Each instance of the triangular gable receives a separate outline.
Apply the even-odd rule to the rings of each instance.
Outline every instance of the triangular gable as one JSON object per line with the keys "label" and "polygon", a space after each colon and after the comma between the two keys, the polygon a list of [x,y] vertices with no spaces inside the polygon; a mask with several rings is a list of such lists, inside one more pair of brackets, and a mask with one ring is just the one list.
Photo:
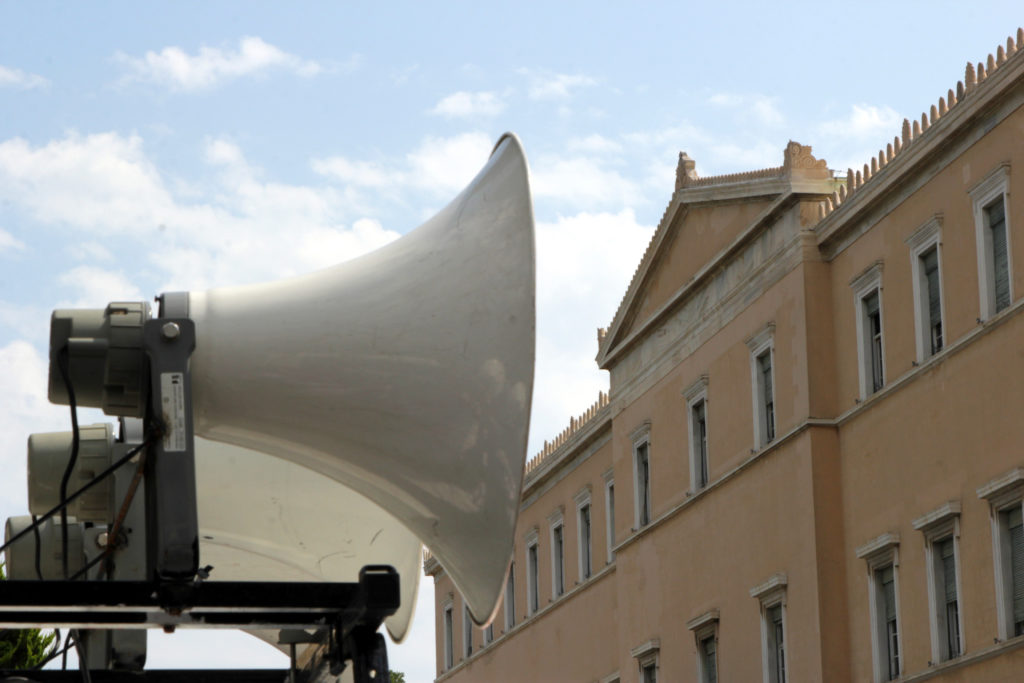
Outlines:
{"label": "triangular gable", "polygon": [[784,164],[778,167],[742,173],[698,178],[693,160],[684,153],[680,154],[677,170],[675,191],[654,233],[609,327],[598,331],[599,350],[597,360],[599,366],[604,367],[613,350],[629,340],[638,329],[699,271],[701,267],[738,235],[780,196],[793,191],[793,181],[830,178],[826,163],[813,157],[810,148],[791,141],[784,152]]}

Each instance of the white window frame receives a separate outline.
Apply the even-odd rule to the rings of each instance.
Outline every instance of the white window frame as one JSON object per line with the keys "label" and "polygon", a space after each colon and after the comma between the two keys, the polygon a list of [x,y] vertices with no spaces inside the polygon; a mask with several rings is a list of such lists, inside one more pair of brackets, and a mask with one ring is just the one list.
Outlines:
{"label": "white window frame", "polygon": [[508,576],[506,582],[504,598],[504,618],[505,632],[508,633],[514,628],[515,622],[515,564],[513,560],[510,564]]}
{"label": "white window frame", "polygon": [[696,649],[697,679],[698,683],[709,683],[709,672],[705,669],[703,643],[710,638],[715,640],[715,668],[717,681],[718,659],[717,646],[718,634],[719,610],[713,609],[687,622],[686,626],[694,635]]}
{"label": "white window frame", "polygon": [[[651,465],[651,440],[650,436],[651,424],[647,420],[631,434],[632,448],[634,508],[634,530],[639,530],[650,525],[653,520],[653,511]],[[646,498],[641,495],[640,466],[640,450],[646,446],[647,473],[646,486]],[[642,509],[644,500],[646,500],[646,510]],[[640,523],[645,515],[647,521]]]}
{"label": "white window frame", "polygon": [[1010,212],[1008,211],[1010,194],[1010,163],[1003,163],[992,171],[969,191],[972,202],[975,226],[979,285],[979,301],[980,319],[984,321],[995,315],[995,299],[992,244],[986,209],[1001,196],[1004,202],[1008,280],[1010,305],[1014,302],[1013,272]]}
{"label": "white window frame", "polygon": [[615,534],[615,497],[614,474],[613,470],[609,470],[603,474],[604,484],[605,508],[606,534],[606,564],[611,564],[615,558],[614,548],[616,539]]}
{"label": "white window frame", "polygon": [[[778,438],[778,406],[776,396],[777,383],[776,379],[777,369],[774,354],[774,337],[775,327],[774,323],[769,323],[759,332],[750,338],[746,342],[750,352],[752,399],[754,426],[754,450],[760,450]],[[767,408],[764,401],[764,393],[763,377],[759,367],[759,359],[766,353],[770,354],[772,377],[772,403],[773,407],[772,422],[772,438],[768,439]]]}
{"label": "white window frame", "polygon": [[660,665],[659,667],[660,638],[653,638],[631,649],[630,654],[637,661],[638,681],[643,681],[643,673],[645,669],[653,666],[654,669],[655,681],[658,680]]}
{"label": "white window frame", "polygon": [[463,659],[467,660],[472,656],[473,650],[473,624],[468,605],[464,605],[462,618],[463,654]]}
{"label": "white window frame", "polygon": [[869,596],[869,605],[874,681],[878,683],[895,679],[889,677],[889,661],[884,655],[887,650],[888,635],[884,627],[884,614],[880,614],[879,604],[883,597],[879,589],[876,572],[882,570],[891,565],[893,570],[894,594],[896,623],[898,668],[896,678],[901,677],[905,669],[905,649],[903,645],[903,635],[900,603],[899,564],[899,545],[900,539],[898,533],[885,533],[856,549],[856,556],[866,562]]}
{"label": "white window frame", "polygon": [[[559,507],[548,517],[549,529],[549,540],[551,563],[551,600],[554,601],[563,596],[566,592],[565,553],[565,546],[566,540],[565,536],[564,513],[563,508]],[[560,532],[560,543],[556,544],[556,532]],[[561,586],[558,585],[559,575],[561,579]]]}
{"label": "white window frame", "polygon": [[[706,487],[710,481],[709,453],[708,408],[708,376],[704,374],[683,392],[686,408],[688,430],[690,485],[690,492],[695,493]],[[699,437],[694,419],[694,410],[701,402],[704,406],[705,437],[704,442],[704,463],[700,462],[698,443]],[[700,476],[701,464],[703,464],[706,478],[704,482],[700,483]]]}
{"label": "white window frame", "polygon": [[[527,592],[526,617],[531,617],[540,610],[539,585],[539,570],[540,566],[539,545],[539,530],[535,527],[526,534],[524,543],[525,551],[526,584]],[[530,556],[531,547],[536,549],[536,562],[531,565]]]}
{"label": "white window frame", "polygon": [[443,649],[442,653],[443,663],[443,667],[442,671],[450,671],[454,666],[454,616],[453,609],[454,601],[453,597],[450,593],[442,607],[442,631]]}
{"label": "white window frame", "polygon": [[863,400],[875,393],[873,378],[872,355],[872,341],[864,304],[865,300],[877,291],[881,337],[880,358],[882,373],[882,381],[879,391],[886,385],[886,371],[885,350],[886,336],[882,281],[883,261],[877,261],[850,282],[853,291],[856,320],[858,367],[860,383],[860,399]]}
{"label": "white window frame", "polygon": [[[788,629],[786,624],[788,579],[786,573],[777,573],[750,590],[750,595],[759,601],[761,629],[761,642],[763,683],[782,683],[789,678],[789,642]],[[782,647],[784,680],[780,681],[776,676],[772,663],[774,653],[771,645],[772,637],[770,633],[769,611],[778,606],[781,610],[783,639]]]}
{"label": "white window frame", "polygon": [[[965,652],[963,620],[963,607],[959,543],[961,506],[959,501],[950,501],[912,522],[914,529],[922,532],[924,538],[930,621],[931,653],[932,663],[938,663],[959,657]],[[953,654],[949,650],[947,639],[947,619],[945,611],[944,580],[938,546],[948,540],[953,540],[955,584],[957,606],[957,633],[959,644],[959,651]]]}
{"label": "white window frame", "polygon": [[494,640],[494,626],[492,621],[489,625],[482,629],[482,648],[486,647],[491,644]]}
{"label": "white window frame", "polygon": [[937,353],[948,346],[948,332],[946,322],[944,293],[941,232],[943,219],[942,214],[935,214],[906,239],[910,252],[916,337],[916,350],[918,364],[933,356],[931,349],[931,321],[929,317],[929,294],[925,271],[922,266],[922,257],[934,247],[936,251],[938,267],[940,322],[942,326],[942,348]]}
{"label": "white window frame", "polygon": [[990,518],[993,547],[997,617],[997,631],[998,639],[1004,641],[1014,637],[1013,610],[1013,581],[1009,540],[1009,530],[1006,523],[1006,515],[1014,507],[1024,506],[1024,468],[1018,467],[980,487],[977,491],[978,497],[988,501],[990,508]]}
{"label": "white window frame", "polygon": [[[589,484],[574,496],[575,507],[576,511],[578,583],[583,583],[593,576],[594,572],[593,555],[593,511],[591,489]],[[584,535],[583,514],[584,507],[588,510],[589,520],[589,526],[586,530],[586,539]],[[589,572],[586,571],[589,565]]]}

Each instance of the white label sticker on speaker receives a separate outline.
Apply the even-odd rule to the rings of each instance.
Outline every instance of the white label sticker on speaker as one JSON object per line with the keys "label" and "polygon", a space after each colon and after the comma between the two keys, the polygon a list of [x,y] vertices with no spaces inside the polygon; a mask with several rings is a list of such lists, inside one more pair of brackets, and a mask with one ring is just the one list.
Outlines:
{"label": "white label sticker on speaker", "polygon": [[186,452],[186,422],[184,384],[184,373],[178,372],[161,373],[161,396],[163,419],[166,429],[163,439],[163,452]]}

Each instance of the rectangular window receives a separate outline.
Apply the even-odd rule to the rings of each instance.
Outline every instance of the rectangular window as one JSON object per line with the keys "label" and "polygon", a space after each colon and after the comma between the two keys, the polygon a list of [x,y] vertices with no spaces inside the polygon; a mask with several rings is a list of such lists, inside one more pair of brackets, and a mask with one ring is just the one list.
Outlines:
{"label": "rectangular window", "polygon": [[772,357],[771,350],[767,350],[757,357],[757,366],[759,375],[758,388],[760,401],[762,406],[761,416],[761,432],[763,439],[763,444],[767,444],[775,439],[775,419],[774,402]]}
{"label": "rectangular window", "polygon": [[960,656],[963,651],[961,628],[958,571],[960,502],[953,500],[913,521],[914,528],[923,532],[925,541],[930,621],[931,651],[931,661],[936,664]]}
{"label": "rectangular window", "polygon": [[453,612],[452,605],[448,604],[444,609],[444,633],[444,670],[447,671],[453,667],[454,660],[453,649]]}
{"label": "rectangular window", "polygon": [[865,399],[881,389],[885,382],[884,357],[884,340],[883,336],[884,320],[881,277],[883,264],[878,260],[851,282],[854,296],[857,342],[857,356],[860,384],[860,398]]}
{"label": "rectangular window", "polygon": [[578,508],[579,551],[580,575],[581,581],[591,578],[592,573],[591,513],[591,507],[589,501]]}
{"label": "rectangular window", "polygon": [[606,562],[611,563],[614,559],[615,555],[613,549],[615,545],[615,490],[614,481],[610,478],[606,480],[605,491],[606,529]]}
{"label": "rectangular window", "polygon": [[879,291],[876,290],[862,299],[863,314],[866,334],[867,360],[869,375],[869,385],[873,394],[882,388],[884,384],[882,334],[882,326]]}
{"label": "rectangular window", "polygon": [[700,674],[700,679],[701,683],[717,683],[717,639],[713,633],[701,640],[699,644]]}
{"label": "rectangular window", "polygon": [[642,683],[657,683],[657,677],[656,664],[652,662],[644,665],[641,670],[641,679]]}
{"label": "rectangular window", "polygon": [[564,567],[564,542],[563,538],[564,530],[563,524],[560,522],[551,527],[552,567],[552,595],[555,599],[565,593]]}
{"label": "rectangular window", "polygon": [[750,353],[751,367],[752,407],[754,434],[754,450],[763,448],[776,438],[776,422],[774,388],[774,360],[773,353],[775,323],[769,323],[762,330],[746,341]]}
{"label": "rectangular window", "polygon": [[463,635],[464,657],[468,659],[471,655],[473,651],[472,640],[473,624],[468,606],[464,607],[463,622]]}
{"label": "rectangular window", "polygon": [[890,564],[874,570],[875,599],[876,621],[878,625],[876,633],[882,666],[883,680],[894,680],[900,676],[900,645],[897,613],[895,575],[894,565]]}
{"label": "rectangular window", "polygon": [[713,609],[687,622],[686,627],[693,632],[697,651],[697,675],[696,680],[700,683],[717,683],[717,634],[719,619],[719,609]]}
{"label": "rectangular window", "polygon": [[944,344],[941,308],[938,248],[934,246],[920,257],[921,263],[922,282],[925,295],[926,308],[923,312],[926,318],[925,322],[927,327],[928,343],[931,355],[937,353],[942,349]]}
{"label": "rectangular window", "polygon": [[538,594],[539,578],[539,569],[538,546],[536,540],[527,547],[527,580],[528,616],[537,612],[539,608],[539,598]]}
{"label": "rectangular window", "polygon": [[785,683],[787,670],[786,653],[786,638],[785,629],[787,578],[786,573],[777,573],[770,577],[766,581],[750,590],[751,597],[757,598],[760,602],[763,679],[766,683]]}
{"label": "rectangular window", "polygon": [[917,360],[919,363],[942,350],[945,345],[945,335],[942,310],[941,259],[941,238],[942,216],[938,214],[930,218],[907,238],[906,242],[910,249],[914,303]]}
{"label": "rectangular window", "polygon": [[768,670],[770,683],[786,683],[785,640],[782,605],[778,604],[765,609],[765,624],[767,632]]}
{"label": "rectangular window", "polygon": [[1007,578],[1009,603],[1012,628],[1010,632],[1014,637],[1024,634],[1024,519],[1021,506],[1017,504],[1012,508],[1001,513],[1006,531],[1008,567]]}
{"label": "rectangular window", "polygon": [[961,653],[959,606],[954,538],[950,537],[933,544],[936,593],[939,600],[940,631],[944,646],[941,655],[943,660],[958,657]]}
{"label": "rectangular window", "polygon": [[645,526],[651,522],[651,485],[650,474],[649,443],[645,441],[638,444],[634,447],[636,486],[636,519],[638,528]]}
{"label": "rectangular window", "polygon": [[1012,232],[1009,215],[1006,210],[1006,197],[1009,191],[1009,164],[1003,164],[995,169],[970,191],[974,210],[979,280],[980,317],[984,320],[1007,308],[1013,300]]}
{"label": "rectangular window", "polygon": [[693,428],[694,487],[696,489],[704,488],[707,484],[709,479],[708,466],[707,443],[706,401],[702,399],[694,403],[691,408],[691,417]]}
{"label": "rectangular window", "polygon": [[515,624],[515,583],[514,579],[515,573],[515,565],[513,561],[510,566],[505,592],[504,602],[505,608],[505,633],[511,631]]}

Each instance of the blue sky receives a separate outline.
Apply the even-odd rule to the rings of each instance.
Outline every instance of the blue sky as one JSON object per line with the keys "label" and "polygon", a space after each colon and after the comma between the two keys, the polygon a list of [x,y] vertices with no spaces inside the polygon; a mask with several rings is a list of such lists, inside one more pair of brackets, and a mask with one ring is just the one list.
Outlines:
{"label": "blue sky", "polygon": [[[634,3],[396,3],[386,8],[354,3],[6,3],[0,4],[0,363],[7,389],[0,400],[0,457],[11,473],[0,486],[0,513],[24,514],[24,438],[32,431],[67,428],[66,410],[45,403],[45,356],[49,311],[58,306],[103,306],[109,300],[150,298],[161,291],[270,280],[334,264],[364,253],[417,226],[454,196],[483,164],[494,141],[507,129],[521,136],[532,167],[538,235],[538,369],[530,454],[592,402],[608,382],[593,364],[597,327],[607,325],[672,191],[676,155],[685,149],[703,176],[779,165],[788,139],[807,144],[834,169],[858,168],[898,133],[904,117],[917,118],[961,79],[966,61],[980,62],[1023,23],[1019,2],[957,3]],[[256,656],[204,638],[178,634],[156,640],[151,655],[198,666]],[[392,649],[392,661],[415,683],[433,678],[433,635],[427,598],[408,644]]]}

